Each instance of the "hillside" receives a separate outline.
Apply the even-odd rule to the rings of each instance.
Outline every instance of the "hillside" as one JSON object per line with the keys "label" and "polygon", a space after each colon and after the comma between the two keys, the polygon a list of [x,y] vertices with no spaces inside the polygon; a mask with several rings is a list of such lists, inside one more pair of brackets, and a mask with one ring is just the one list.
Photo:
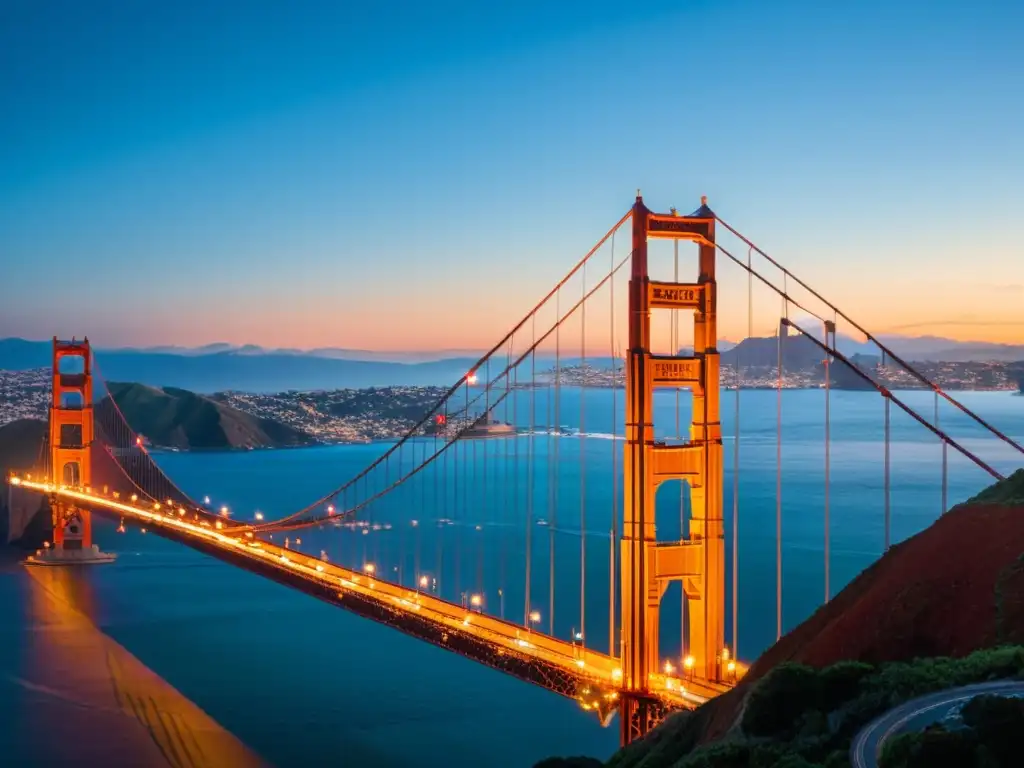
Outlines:
{"label": "hillside", "polygon": [[[46,422],[32,419],[22,419],[0,426],[0,478],[4,478],[12,471],[31,471],[37,468],[47,430]],[[34,549],[50,536],[49,514],[37,514],[22,533],[21,540],[14,543],[27,549]],[[7,542],[9,525],[8,496],[6,485],[0,479],[0,544]],[[43,499],[39,497],[39,509],[44,508]]]}
{"label": "hillside", "polygon": [[12,470],[28,470],[34,467],[40,455],[40,450],[47,431],[47,426],[45,422],[33,419],[21,419],[0,426],[0,474],[5,475]]}
{"label": "hillside", "polygon": [[[858,678],[847,682],[845,696],[869,695],[856,687],[864,680],[877,688],[859,705],[854,724],[912,692],[942,688],[949,680],[985,679],[977,661],[945,662],[934,657],[963,658],[976,651],[1009,644],[1024,645],[1024,473],[1022,469],[945,514],[930,527],[894,547],[847,586],[834,599],[760,656],[738,688],[691,713],[673,717],[644,740],[616,754],[608,764],[617,768],[695,765],[749,765],[743,759],[702,762],[683,758],[700,745],[710,745],[728,735],[730,744],[750,730],[752,696],[798,701],[801,687],[841,685],[844,674]],[[933,659],[908,672],[908,666],[885,666],[920,658]],[[840,722],[832,709],[818,707],[833,722]],[[1012,662],[1024,670],[1024,655],[1018,654]],[[800,710],[791,716],[795,723],[805,711]],[[774,706],[786,710],[776,699]]]}
{"label": "hillside", "polygon": [[[155,446],[185,449],[214,449],[300,446],[314,444],[316,440],[306,433],[273,420],[250,415],[207,397],[185,390],[169,387],[157,388],[135,383],[112,383],[108,384],[109,392],[126,420],[136,432],[144,436]],[[97,405],[96,421],[101,424],[111,419],[109,399]]]}

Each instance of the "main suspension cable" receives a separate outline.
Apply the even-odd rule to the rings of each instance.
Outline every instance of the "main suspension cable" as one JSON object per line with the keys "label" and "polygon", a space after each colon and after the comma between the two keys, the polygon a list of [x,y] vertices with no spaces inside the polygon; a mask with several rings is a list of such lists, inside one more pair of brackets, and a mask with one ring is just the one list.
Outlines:
{"label": "main suspension cable", "polygon": [[[896,354],[891,349],[839,308],[786,268],[738,231],[715,214],[715,220],[740,240],[759,254],[774,266],[845,320],[883,351],[887,356],[920,382],[957,408],[995,436],[1013,447],[1020,453],[1024,453],[1024,446],[999,430],[948,393]],[[728,257],[736,259],[718,246]]]}

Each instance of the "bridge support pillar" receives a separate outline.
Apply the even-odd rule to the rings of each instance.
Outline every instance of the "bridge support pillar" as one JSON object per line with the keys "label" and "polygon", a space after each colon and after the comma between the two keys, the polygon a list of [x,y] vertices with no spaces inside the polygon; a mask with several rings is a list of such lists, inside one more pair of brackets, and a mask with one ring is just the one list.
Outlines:
{"label": "bridge support pillar", "polygon": [[[92,482],[91,452],[94,440],[93,387],[91,348],[87,338],[81,341],[62,341],[54,337],[52,359],[52,398],[49,416],[48,444],[50,465],[50,483],[56,486],[89,489]],[[35,565],[57,565],[112,562],[114,555],[101,553],[92,540],[91,510],[51,494],[50,501],[53,523],[53,545],[29,557],[27,563]],[[61,370],[64,360],[75,360],[74,370]]]}
{"label": "bridge support pillar", "polygon": [[[684,627],[686,655],[681,661],[690,676],[721,683],[725,607],[725,551],[722,513],[723,501],[722,443],[719,410],[719,360],[717,345],[714,215],[704,202],[691,216],[653,214],[638,195],[632,213],[633,234],[629,296],[629,350],[626,362],[624,493],[620,581],[622,596],[621,635],[623,690],[620,708],[622,744],[641,738],[665,715],[651,693],[652,679],[659,669],[660,602],[669,581],[681,581],[689,606],[688,632]],[[648,238],[693,240],[699,246],[699,275],[696,283],[662,283],[650,281],[648,269]],[[658,387],[689,388],[693,394],[693,416],[688,443],[671,446],[655,442],[652,415],[653,392]],[[654,500],[659,483],[672,479],[687,480],[691,489],[691,524],[679,542],[657,542]],[[694,354],[688,357],[652,355],[650,347],[651,310],[660,308],[694,310]]]}

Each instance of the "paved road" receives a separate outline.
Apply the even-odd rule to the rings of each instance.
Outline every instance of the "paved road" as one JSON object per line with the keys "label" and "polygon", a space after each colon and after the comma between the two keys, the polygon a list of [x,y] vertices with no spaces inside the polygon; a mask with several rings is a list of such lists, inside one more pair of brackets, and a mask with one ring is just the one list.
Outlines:
{"label": "paved road", "polygon": [[853,768],[876,768],[885,742],[902,733],[919,731],[930,725],[951,717],[956,717],[964,704],[976,696],[984,694],[994,694],[1006,696],[1024,697],[1024,681],[999,681],[978,684],[946,690],[914,699],[891,710],[867,725],[853,740],[850,751],[850,761]]}

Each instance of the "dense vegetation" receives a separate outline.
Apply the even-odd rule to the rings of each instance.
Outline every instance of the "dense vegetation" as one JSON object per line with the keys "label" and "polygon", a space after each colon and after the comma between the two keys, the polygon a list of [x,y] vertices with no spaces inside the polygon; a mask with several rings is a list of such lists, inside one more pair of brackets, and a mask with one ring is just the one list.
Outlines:
{"label": "dense vegetation", "polygon": [[[607,768],[838,768],[848,765],[849,744],[858,731],[876,717],[910,699],[947,688],[998,679],[1024,677],[1024,647],[1012,646],[976,652],[962,659],[938,658],[874,665],[848,660],[819,670],[800,664],[782,664],[771,671],[752,688],[738,727],[720,742],[698,747],[704,725],[701,711],[679,714],[648,738],[622,750],[606,763]],[[894,740],[892,761],[883,768],[916,768],[933,763],[907,762],[928,750],[913,739]],[[985,710],[1003,713],[991,718],[992,728],[979,730],[979,736],[957,736],[974,749],[993,733],[1005,734],[1006,708],[987,704]],[[591,765],[573,757],[573,762],[544,761],[551,768]],[[955,765],[971,768],[970,762]]]}
{"label": "dense vegetation", "polygon": [[966,504],[993,504],[1016,505],[1024,504],[1024,467],[1012,474],[1004,480],[991,485],[969,500]]}
{"label": "dense vegetation", "polygon": [[961,723],[950,729],[938,724],[918,733],[910,733],[899,736],[885,746],[880,766],[887,768],[1015,768],[1024,762],[1024,702],[1017,698],[983,695],[974,698],[963,707],[960,714]]}

